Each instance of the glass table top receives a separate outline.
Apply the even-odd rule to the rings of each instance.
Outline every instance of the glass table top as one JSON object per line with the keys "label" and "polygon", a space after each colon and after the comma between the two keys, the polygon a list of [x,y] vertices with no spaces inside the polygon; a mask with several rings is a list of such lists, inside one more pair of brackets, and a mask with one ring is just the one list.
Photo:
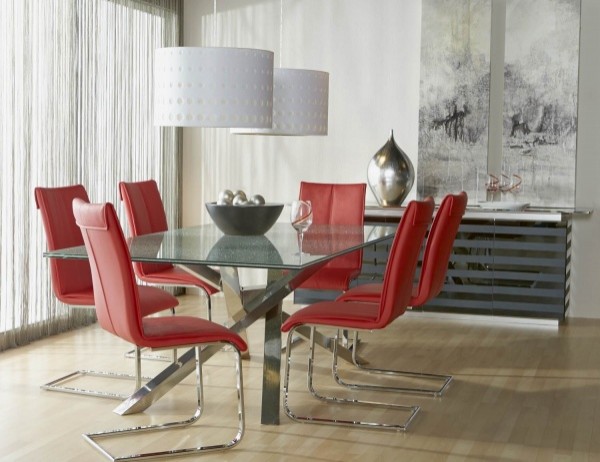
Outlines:
{"label": "glass table top", "polygon": [[[296,231],[288,223],[277,223],[263,236],[234,236],[224,235],[214,224],[178,229],[132,238],[129,242],[132,260],[148,262],[167,262],[179,264],[260,268],[301,269],[311,265],[387,239],[394,235],[398,225],[352,226],[313,225],[304,234],[301,253],[299,247],[299,240]],[[87,257],[85,246],[45,252],[44,257],[83,259]]]}

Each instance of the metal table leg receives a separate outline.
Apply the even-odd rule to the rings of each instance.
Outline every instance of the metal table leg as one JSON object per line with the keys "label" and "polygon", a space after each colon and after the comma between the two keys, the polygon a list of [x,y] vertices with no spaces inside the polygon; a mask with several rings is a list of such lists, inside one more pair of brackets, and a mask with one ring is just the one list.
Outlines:
{"label": "metal table leg", "polygon": [[[310,276],[316,267],[308,271],[299,272],[276,270],[269,270],[267,288],[245,292],[240,288],[237,270],[233,268],[221,268],[221,276],[228,303],[244,308],[245,314],[230,327],[234,332],[241,332],[262,317],[265,317],[265,323],[262,410],[261,423],[269,425],[279,425],[280,398],[281,332],[282,317],[282,300],[303,280]],[[159,399],[178,383],[195,370],[195,349],[190,349],[180,356],[176,362],[171,364],[121,404],[114,410],[117,414],[124,415],[142,412]],[[222,349],[218,346],[214,345],[203,348],[201,357],[203,362]],[[322,336],[318,340],[324,348],[332,349],[329,337]],[[346,358],[345,352],[340,352],[340,356]],[[351,358],[350,351],[347,356]]]}
{"label": "metal table leg", "polygon": [[282,304],[280,303],[267,312],[265,317],[264,350],[263,377],[262,390],[261,423],[265,425],[279,425],[280,419],[280,379],[281,357],[281,334]]}
{"label": "metal table leg", "polygon": [[[279,420],[280,393],[281,301],[290,291],[289,282],[297,277],[297,273],[292,272],[284,273],[279,270],[269,271],[269,283],[265,289],[245,294],[239,285],[237,270],[233,268],[222,268],[221,272],[223,285],[228,285],[229,303],[239,303],[247,313],[229,328],[235,332],[241,332],[262,317],[266,317],[265,332],[265,373],[268,377],[264,382],[263,396],[269,396],[263,404],[263,414],[273,417],[263,419],[265,424],[278,424]],[[171,364],[117,407],[114,412],[121,415],[127,415],[142,412],[159,399],[178,383],[195,370],[195,352],[191,348],[178,358],[177,362]],[[202,358],[203,362],[220,350],[220,346],[209,346],[202,349]]]}

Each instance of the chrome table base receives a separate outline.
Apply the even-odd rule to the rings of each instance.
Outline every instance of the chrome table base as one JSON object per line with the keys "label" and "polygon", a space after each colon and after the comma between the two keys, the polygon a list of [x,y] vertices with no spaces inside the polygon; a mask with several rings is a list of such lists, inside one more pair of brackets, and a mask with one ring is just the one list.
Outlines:
{"label": "chrome table base", "polygon": [[[229,328],[239,333],[262,317],[266,317],[265,330],[265,350],[264,361],[263,400],[261,423],[266,424],[279,424],[279,417],[280,376],[279,369],[281,358],[281,301],[291,291],[290,286],[299,276],[297,272],[290,271],[285,273],[280,270],[269,270],[269,283],[266,288],[245,293],[239,285],[239,276],[236,269],[223,267],[220,274],[229,312],[237,312],[241,306],[245,313]],[[193,371],[195,363],[195,355],[193,350],[188,350],[180,356],[176,362],[169,365],[161,372],[117,407],[114,412],[125,415],[142,412]],[[202,361],[205,361],[220,350],[220,346],[209,346],[202,349]],[[194,270],[188,267],[189,272]]]}
{"label": "chrome table base", "polygon": [[[288,315],[282,312],[282,300],[296,287],[316,271],[321,265],[314,265],[303,271],[285,271],[277,269],[268,269],[268,281],[265,288],[246,291],[240,286],[237,268],[222,267],[220,274],[212,269],[210,274],[205,267],[186,267],[185,269],[203,278],[210,277],[214,281],[220,277],[222,288],[230,315],[236,322],[229,328],[237,333],[241,333],[260,318],[265,317],[262,403],[261,410],[261,424],[278,425],[280,420],[280,400],[281,335],[280,331],[283,317]],[[159,399],[194,370],[195,356],[193,349],[185,352],[180,357],[122,403],[114,410],[117,414],[126,415],[142,412]],[[330,338],[319,334],[315,334],[316,343],[332,351],[333,345]],[[202,348],[202,361],[205,361],[221,349],[215,345]],[[351,351],[342,348],[338,353],[339,357],[351,362]],[[299,329],[298,332],[308,337],[311,333],[306,329]]]}

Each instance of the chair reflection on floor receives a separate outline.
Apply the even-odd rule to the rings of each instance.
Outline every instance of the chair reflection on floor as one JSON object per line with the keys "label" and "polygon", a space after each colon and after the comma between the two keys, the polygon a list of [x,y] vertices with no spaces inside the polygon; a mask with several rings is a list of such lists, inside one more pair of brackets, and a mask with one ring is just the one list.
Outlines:
{"label": "chair reflection on floor", "polygon": [[[170,457],[203,453],[232,448],[240,442],[244,433],[244,411],[241,357],[240,352],[248,349],[244,340],[231,330],[205,319],[187,316],[143,317],[139,288],[135,282],[129,251],[114,208],[111,203],[93,205],[77,199],[73,203],[73,210],[77,223],[81,229],[91,264],[97,315],[100,326],[107,331],[133,344],[138,348],[171,349],[178,347],[194,347],[196,356],[196,380],[197,404],[195,413],[188,419],[181,421],[85,434],[84,438],[96,449],[112,460],[140,460],[152,458],[163,460]],[[215,343],[231,345],[235,354],[236,380],[238,403],[238,423],[236,433],[232,439],[222,443],[197,447],[140,453],[136,452],[126,456],[114,456],[97,441],[109,437],[120,437],[143,432],[162,431],[191,425],[199,419],[203,411],[202,370],[202,347]],[[173,300],[173,307],[177,304],[176,299],[160,289],[154,289],[164,298]]]}
{"label": "chair reflection on floor", "polygon": [[[356,330],[372,330],[383,329],[395,319],[403,314],[411,297],[413,281],[422,243],[433,214],[433,201],[412,201],[408,206],[400,223],[391,248],[384,277],[382,296],[379,303],[330,301],[318,302],[301,309],[289,317],[282,326],[282,332],[288,332],[287,355],[284,379],[284,409],[287,415],[294,420],[304,422],[354,426],[383,429],[406,430],[418,412],[420,408],[414,405],[409,406],[321,395],[314,389],[313,382],[315,326],[337,327],[338,331],[333,344],[334,354],[338,354],[339,330],[345,329]],[[348,420],[309,416],[302,416],[291,410],[289,403],[289,389],[292,352],[291,344],[294,331],[304,325],[311,326],[311,336],[309,344],[308,375],[308,387],[312,395],[318,399],[332,404],[355,404],[389,408],[408,413],[408,417],[401,423],[366,422],[358,419]]]}

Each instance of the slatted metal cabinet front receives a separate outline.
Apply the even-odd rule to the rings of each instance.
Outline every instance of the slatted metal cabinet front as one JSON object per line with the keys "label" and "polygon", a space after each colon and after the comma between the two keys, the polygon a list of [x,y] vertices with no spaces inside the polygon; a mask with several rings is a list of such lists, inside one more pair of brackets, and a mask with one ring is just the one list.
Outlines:
{"label": "slatted metal cabinet front", "polygon": [[[534,317],[563,320],[569,307],[571,247],[571,218],[565,218],[559,222],[462,220],[450,260],[445,284],[441,293],[427,304],[416,309],[428,311]],[[353,285],[382,280],[390,245],[392,240],[366,248],[363,254],[363,266],[361,274]],[[309,303],[318,300],[335,298],[337,292],[300,290],[295,293],[295,303]]]}
{"label": "slatted metal cabinet front", "polygon": [[426,311],[448,311],[466,313],[485,313],[489,314],[564,319],[569,303],[571,247],[571,220],[559,223],[505,222],[464,222],[459,229],[450,262],[446,280],[442,293],[422,308]]}

